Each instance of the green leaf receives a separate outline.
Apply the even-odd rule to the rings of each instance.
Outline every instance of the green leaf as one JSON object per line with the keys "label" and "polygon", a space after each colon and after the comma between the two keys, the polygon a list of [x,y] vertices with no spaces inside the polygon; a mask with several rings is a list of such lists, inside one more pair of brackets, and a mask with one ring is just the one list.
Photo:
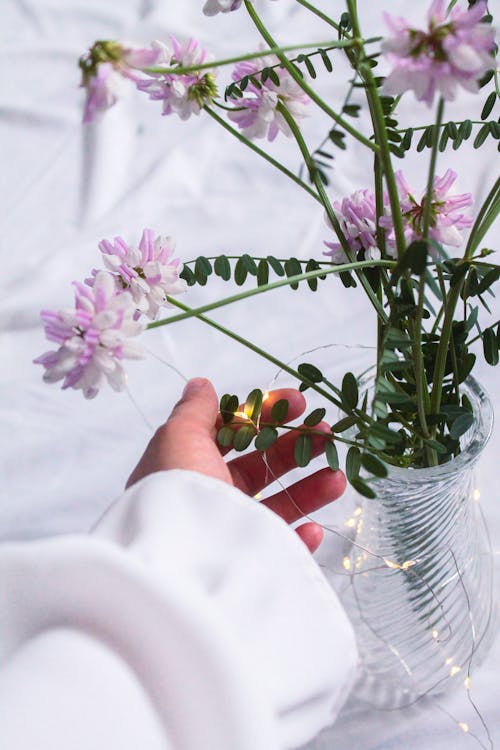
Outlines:
{"label": "green leaf", "polygon": [[235,432],[233,442],[233,446],[236,451],[242,451],[246,449],[251,443],[253,439],[255,434],[255,430],[251,425],[241,427]]}
{"label": "green leaf", "polygon": [[363,453],[361,460],[363,466],[367,471],[376,476],[382,478],[387,476],[388,472],[387,466],[377,457],[369,453]]}
{"label": "green leaf", "polygon": [[208,277],[212,272],[212,266],[209,260],[203,256],[199,256],[196,260],[195,265],[195,275],[199,274]]}
{"label": "green leaf", "polygon": [[345,431],[353,426],[357,423],[357,418],[352,416],[348,416],[339,420],[338,422],[331,426],[332,433],[341,433]]}
{"label": "green leaf", "polygon": [[489,133],[489,127],[486,122],[479,130],[474,140],[473,145],[475,149],[479,148],[485,141]]}
{"label": "green leaf", "polygon": [[247,269],[243,260],[244,259],[240,257],[237,262],[235,268],[234,273],[234,277],[235,283],[239,286],[243,285],[246,280],[248,273]]}
{"label": "green leaf", "polygon": [[497,338],[493,328],[489,327],[483,331],[482,338],[484,355],[486,362],[492,366],[498,365],[499,359],[499,354]]}
{"label": "green leaf", "polygon": [[410,149],[413,136],[413,132],[414,132],[412,128],[408,128],[401,142],[401,148],[405,151],[409,150]]}
{"label": "green leaf", "polygon": [[331,61],[328,56],[327,52],[323,49],[319,49],[319,52],[322,60],[325,67],[328,72],[332,72],[333,68],[332,62]]}
{"label": "green leaf", "polygon": [[214,263],[214,273],[225,281],[228,281],[231,277],[231,267],[230,263],[228,259],[225,255],[220,255],[222,256],[217,257]]}
{"label": "green leaf", "polygon": [[313,365],[309,363],[302,363],[297,367],[298,372],[306,379],[314,383],[319,383],[323,381],[323,375],[319,369]]}
{"label": "green leaf", "polygon": [[473,414],[465,413],[455,419],[450,429],[450,435],[452,439],[457,440],[471,427],[474,422],[474,418]]}
{"label": "green leaf", "polygon": [[468,120],[463,121],[459,127],[458,132],[460,138],[464,140],[468,139],[472,133],[473,126],[471,120],[467,119]]}
{"label": "green leaf", "polygon": [[387,343],[393,348],[403,349],[407,349],[411,348],[412,344],[411,340],[406,333],[394,327],[389,327],[387,334]]}
{"label": "green leaf", "polygon": [[332,470],[337,471],[339,468],[339,459],[337,449],[333,441],[328,441],[325,445],[325,453],[328,465]]}
{"label": "green leaf", "polygon": [[288,415],[289,403],[287,399],[281,399],[273,404],[271,411],[271,421],[277,423],[284,423]]}
{"label": "green leaf", "polygon": [[346,474],[348,481],[352,482],[352,479],[359,476],[359,472],[361,465],[361,456],[360,451],[356,446],[351,446],[347,452],[346,461]]}
{"label": "green leaf", "polygon": [[[378,438],[386,443],[389,443],[395,445],[401,443],[401,435],[393,430],[382,424],[377,422],[371,425],[368,430],[368,435],[373,437]],[[372,443],[373,447],[376,446]]]}
{"label": "green leaf", "polygon": [[257,450],[264,451],[268,450],[276,441],[278,438],[278,431],[274,427],[268,426],[264,426],[260,431],[256,438],[255,443],[255,447]]}
{"label": "green leaf", "polygon": [[257,266],[254,260],[250,255],[245,253],[241,256],[241,260],[248,273],[255,276],[257,275]]}
{"label": "green leaf", "polygon": [[343,396],[349,408],[353,409],[357,406],[359,395],[358,390],[358,386],[357,381],[354,375],[350,371],[344,375],[341,388]]}
{"label": "green leaf", "polygon": [[314,79],[317,77],[316,72],[312,63],[308,56],[300,53],[297,57],[297,62],[305,64],[307,70],[310,76]]}
{"label": "green leaf", "polygon": [[426,130],[424,130],[418,142],[416,150],[419,152],[423,151],[426,146]]}
{"label": "green leaf", "polygon": [[356,477],[349,481],[353,488],[361,495],[367,498],[372,499],[376,499],[376,493],[365,481],[358,477]]}
{"label": "green leaf", "polygon": [[[298,275],[302,273],[302,267],[299,261],[295,258],[291,258],[285,261],[285,271],[288,277]],[[290,284],[291,288],[295,290],[299,287],[298,281],[294,283]]]}
{"label": "green leaf", "polygon": [[339,277],[344,287],[348,288],[350,287],[354,288],[358,285],[357,284],[355,280],[352,276],[350,272],[346,271],[339,273]]}
{"label": "green leaf", "polygon": [[238,410],[239,404],[239,400],[237,395],[225,394],[220,398],[220,412],[224,423],[228,423],[234,418],[234,413]]}
{"label": "green leaf", "polygon": [[269,265],[266,259],[261,259],[258,264],[257,277],[257,282],[258,286],[262,286],[267,284],[269,280]]}
{"label": "green leaf", "polygon": [[427,439],[423,441],[428,447],[434,450],[441,455],[445,455],[448,453],[447,448],[443,444],[436,440],[431,439]]}
{"label": "green leaf", "polygon": [[282,263],[273,256],[267,256],[267,260],[275,273],[282,278],[285,274]]}
{"label": "green leaf", "polygon": [[345,133],[335,129],[332,129],[329,133],[329,138],[332,142],[336,146],[341,149],[346,149],[346,145],[344,141],[345,137]]}
{"label": "green leaf", "polygon": [[326,408],[317,408],[310,413],[304,420],[304,424],[309,427],[315,426],[322,421],[326,413]]}
{"label": "green leaf", "polygon": [[217,436],[217,442],[223,447],[231,447],[233,442],[233,438],[235,434],[231,427],[226,426],[218,430]]}
{"label": "green leaf", "polygon": [[458,369],[459,382],[463,382],[471,372],[474,366],[476,359],[476,355],[470,352],[463,357]]}
{"label": "green leaf", "polygon": [[259,389],[254,389],[248,394],[244,408],[244,412],[248,418],[254,422],[257,421],[261,412],[263,400],[263,392]]}
{"label": "green leaf", "polygon": [[188,286],[192,286],[196,283],[196,279],[194,274],[190,268],[186,265],[184,265],[182,272],[178,275],[187,282]]}
{"label": "green leaf", "polygon": [[294,457],[297,466],[304,467],[308,465],[312,457],[312,440],[311,435],[302,433],[296,439],[294,447]]}
{"label": "green leaf", "polygon": [[359,115],[360,105],[354,104],[347,104],[343,106],[342,112],[347,115],[355,118],[359,117]]}
{"label": "green leaf", "polygon": [[481,120],[486,120],[490,114],[494,106],[496,99],[496,92],[492,91],[488,96],[483,107],[481,114]]}

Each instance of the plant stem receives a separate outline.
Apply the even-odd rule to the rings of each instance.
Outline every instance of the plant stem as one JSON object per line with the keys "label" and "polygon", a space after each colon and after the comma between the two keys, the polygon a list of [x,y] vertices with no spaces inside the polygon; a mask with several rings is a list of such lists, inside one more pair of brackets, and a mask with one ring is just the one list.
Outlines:
{"label": "plant stem", "polygon": [[[482,333],[480,333],[473,338],[467,342],[467,346],[469,346],[473,343],[482,338]],[[500,320],[498,320],[490,326],[487,327],[492,328],[500,324]]]}
{"label": "plant stem", "polygon": [[[330,117],[348,132],[356,139],[375,152],[378,150],[378,146],[363,135],[327,105],[318,95],[304,80],[301,73],[300,74],[284,54],[277,54],[280,61],[295,81],[310,98]],[[249,0],[245,0],[245,6],[251,18],[259,32],[266,42],[271,47],[276,47],[274,40],[266,28]],[[361,40],[352,38],[350,46],[356,46],[360,44]]]}
{"label": "plant stem", "polygon": [[[233,64],[244,61],[262,58],[271,55],[278,55],[286,52],[304,49],[328,48],[332,49],[349,47],[353,45],[353,40],[349,39],[343,40],[330,40],[323,42],[305,43],[280,47],[273,44],[269,49],[254,52],[214,61],[187,66],[178,66],[170,67],[154,66],[140,69],[143,71],[150,74],[181,75]],[[365,40],[368,42],[374,40]]]}
{"label": "plant stem", "polygon": [[[369,103],[375,138],[378,146],[388,192],[394,229],[398,258],[402,256],[406,245],[398,191],[392,163],[383,110],[374,77],[370,67],[363,64],[357,66],[352,56],[348,58],[356,71],[357,69],[365,83],[366,95]],[[354,36],[359,39],[360,32],[355,0],[347,0]],[[361,51],[364,56],[364,48],[361,41]]]}
{"label": "plant stem", "polygon": [[190,313],[199,320],[207,324],[270,362],[279,368],[317,392],[329,401],[343,410],[342,403],[316,384],[286,364],[248,340],[211,319],[199,313],[173,298],[168,298],[171,304],[187,313]]}
{"label": "plant stem", "polygon": [[[326,269],[324,268],[302,273],[274,282],[250,289],[240,293],[194,309],[189,312],[167,318],[148,324],[147,329],[152,329],[180,321],[192,317],[196,317],[201,314],[268,291],[309,279],[314,278],[328,274],[368,267],[370,266],[389,267],[397,265],[394,261],[382,260],[377,261],[357,261],[353,263],[343,264]],[[173,302],[173,298],[167,295],[167,300],[169,303]]]}
{"label": "plant stem", "polygon": [[422,236],[424,240],[428,240],[431,217],[433,193],[434,193],[434,180],[437,157],[438,150],[439,134],[443,117],[444,107],[444,99],[441,97],[438,104],[436,119],[433,131],[431,157],[429,167],[426,193],[424,201]]}
{"label": "plant stem", "polygon": [[[343,233],[332,206],[329,200],[323,185],[314,167],[310,153],[299,129],[294,119],[283,103],[279,103],[277,107],[289,126],[295,138],[300,149],[307,167],[329,218],[345,253],[348,258],[353,259],[353,253]],[[366,278],[363,274],[357,273],[358,277],[375,309],[379,317],[386,322],[387,316],[381,304]]]}
{"label": "plant stem", "polygon": [[316,200],[321,203],[321,200],[317,193],[292,172],[272,157],[249,140],[238,131],[232,127],[215,112],[209,107],[205,105],[204,110],[227,131],[244,144],[267,161],[297,184]]}
{"label": "plant stem", "polygon": [[[471,230],[465,252],[464,259],[470,259],[487,230],[492,224],[500,210],[500,178],[498,178],[486,198],[478,214]],[[481,226],[482,224],[487,226]]]}

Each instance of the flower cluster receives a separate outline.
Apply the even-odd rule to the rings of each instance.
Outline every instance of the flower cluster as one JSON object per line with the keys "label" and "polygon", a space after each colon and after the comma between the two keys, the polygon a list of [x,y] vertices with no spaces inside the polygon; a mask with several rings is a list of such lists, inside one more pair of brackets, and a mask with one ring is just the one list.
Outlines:
{"label": "flower cluster", "polygon": [[139,358],[143,356],[142,347],[133,338],[143,331],[144,325],[135,319],[136,308],[130,293],[117,294],[115,284],[111,275],[102,271],[97,274],[92,288],[75,282],[75,310],[45,311],[41,313],[47,339],[60,345],[58,350],[47,352],[33,361],[45,368],[44,381],[50,383],[63,380],[62,388],[81,389],[86,398],[95,398],[104,377],[115,391],[122,391],[126,385],[126,375],[121,362],[124,358]]}
{"label": "flower cluster", "polygon": [[[381,254],[377,244],[376,230],[377,226],[375,195],[366,189],[357,191],[340,202],[333,202],[334,211],[351,250],[358,260],[375,260],[380,258]],[[472,205],[472,195],[468,193],[450,196],[449,192],[457,178],[457,174],[449,168],[442,177],[436,176],[434,180],[430,213],[429,238],[443,245],[459,247],[462,242],[461,230],[469,228],[472,224],[472,218],[462,213],[462,209]],[[408,244],[422,237],[425,206],[425,192],[418,201],[403,174],[399,171],[395,174],[399,194],[405,237]],[[384,215],[379,218],[379,226],[386,231],[386,256],[396,258],[396,248],[391,211],[388,196],[384,195]],[[326,255],[330,255],[334,263],[346,263],[348,259],[340,243],[336,242],[324,242],[329,249]]]}
{"label": "flower cluster", "polygon": [[125,47],[114,41],[99,41],[94,44],[87,54],[80,58],[79,65],[82,75],[81,86],[86,89],[86,99],[84,109],[83,122],[88,123],[95,119],[97,115],[112,107],[124,94],[127,79],[136,82],[140,79],[140,70],[145,67],[156,64],[160,61],[161,51],[160,47],[148,49],[138,48],[134,49]]}
{"label": "flower cluster", "polygon": [[204,14],[208,16],[216,16],[219,12],[223,13],[227,13],[238,9],[242,4],[243,0],[206,0],[203,10]]}
{"label": "flower cluster", "polygon": [[[381,258],[380,251],[377,246],[376,231],[376,207],[374,194],[366,189],[356,191],[350,196],[343,199],[341,203],[337,201],[333,203],[333,207],[343,233],[355,257],[364,260],[372,260]],[[330,255],[334,263],[345,263],[350,261],[339,242],[326,242],[324,243],[330,250],[324,255]]]}
{"label": "flower cluster", "polygon": [[253,76],[261,70],[272,66],[277,77],[274,82],[271,76],[257,86],[250,79],[245,91],[245,97],[234,100],[238,106],[229,113],[229,117],[242,131],[245,136],[250,139],[267,137],[272,142],[280,131],[287,136],[291,135],[290,128],[279,110],[278,105],[284,105],[296,121],[300,121],[306,114],[306,106],[309,102],[309,98],[291,76],[288,71],[279,67],[279,60],[274,56],[265,56],[257,60],[245,61],[237,64],[232,75],[233,81],[239,81],[243,78]]}
{"label": "flower cluster", "polygon": [[478,90],[480,77],[493,67],[494,32],[490,25],[480,22],[487,11],[486,0],[480,0],[465,11],[456,5],[447,16],[445,0],[434,0],[428,12],[428,30],[424,31],[411,28],[406,20],[385,14],[385,18],[393,36],[383,42],[382,48],[395,66],[384,82],[384,92],[391,95],[398,95],[413,89],[418,100],[422,100],[431,105],[437,91],[445,100],[455,100],[458,85],[474,93]]}
{"label": "flower cluster", "polygon": [[174,244],[170,238],[156,237],[151,229],[145,229],[138,248],[130,247],[118,236],[112,243],[104,239],[99,246],[109,271],[95,270],[85,285],[75,282],[75,308],[56,311],[44,310],[41,314],[47,339],[59,345],[59,349],[47,352],[33,361],[45,368],[44,381],[51,383],[63,380],[63,388],[81,389],[86,398],[94,398],[105,379],[118,392],[126,387],[126,375],[122,363],[122,359],[143,357],[143,347],[133,339],[144,330],[145,324],[141,319],[141,313],[153,320],[161,306],[169,306],[166,296],[184,292],[187,284],[179,278],[180,260],[173,258]]}
{"label": "flower cluster", "polygon": [[145,229],[138,247],[129,246],[122,237],[116,237],[113,243],[105,239],[99,243],[106,267],[111,271],[117,282],[117,288],[130,291],[137,309],[153,320],[162,306],[168,306],[167,296],[182,293],[186,290],[186,282],[179,277],[180,260],[173,257],[175,245],[171,237],[155,236],[151,229]]}
{"label": "flower cluster", "polygon": [[[163,114],[167,115],[175,113],[183,120],[187,119],[193,114],[198,115],[205,104],[209,104],[217,95],[214,72],[204,70],[183,74],[161,73],[147,73],[148,77],[140,80],[136,84],[138,89],[148,94],[150,99],[163,101]],[[209,61],[207,53],[194,38],[182,43],[172,36],[170,49],[165,45],[161,45],[162,53],[161,64],[171,68],[178,67],[188,67],[201,65]]]}

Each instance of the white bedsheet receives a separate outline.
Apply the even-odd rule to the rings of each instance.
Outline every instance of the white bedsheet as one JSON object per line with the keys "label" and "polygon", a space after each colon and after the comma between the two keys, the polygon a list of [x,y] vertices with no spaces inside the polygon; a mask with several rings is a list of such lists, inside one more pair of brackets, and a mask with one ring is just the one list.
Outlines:
{"label": "white bedsheet", "polygon": [[[204,374],[213,380],[219,392],[236,391],[243,397],[254,386],[266,387],[275,375],[275,368],[214,331],[192,320],[148,334],[149,361],[130,366],[130,396],[104,389],[93,402],[85,402],[80,393],[62,391],[41,383],[41,370],[30,361],[47,348],[38,316],[40,307],[61,307],[72,303],[71,280],[83,278],[99,261],[98,240],[118,234],[135,241],[145,226],[175,237],[180,258],[246,251],[253,254],[307,257],[320,255],[327,232],[321,211],[292,185],[202,116],[183,124],[176,118],[161,118],[159,105],[133,92],[99,123],[84,130],[80,124],[83,94],[78,88],[77,57],[97,38],[118,38],[141,44],[169,34],[198,37],[220,57],[258,44],[244,10],[210,19],[201,15],[202,0],[1,0],[0,184],[1,211],[0,381],[1,467],[0,538],[30,538],[88,529],[118,495],[153,426],[165,418],[178,395],[183,380],[164,363],[171,363],[187,377]],[[286,360],[323,344],[374,344],[375,321],[361,292],[344,289],[338,281],[328,281],[317,294],[284,289],[213,312],[213,317]],[[308,747],[350,750],[422,750],[471,748],[475,743],[433,702],[406,712],[385,714],[360,706],[353,697],[336,725]],[[492,139],[478,153],[469,145],[439,156],[438,173],[450,165],[459,171],[458,191],[473,190],[480,202],[498,170],[498,154]],[[310,22],[292,0],[270,3],[264,0],[258,4],[281,41],[303,41],[308,35],[322,41],[330,36],[316,21]],[[487,663],[473,677],[472,695],[493,736],[500,742],[499,689],[500,645],[497,641]],[[490,441],[480,468],[479,479],[497,561],[500,544],[499,490],[495,464],[500,442],[498,429]],[[338,155],[330,189],[336,199],[365,184],[370,159],[355,145]],[[463,693],[439,701],[439,705],[484,738],[484,731]],[[234,290],[212,279],[206,287],[191,289],[184,301],[194,306]],[[382,29],[382,2],[360,3],[364,28],[374,35]],[[334,74],[322,78],[322,85],[340,99],[344,93],[345,67],[339,63]],[[498,409],[497,371],[481,363],[477,372]],[[424,4],[403,0],[392,0],[390,11],[421,20]],[[352,354],[340,346],[321,353],[331,356],[331,372],[339,374]],[[426,178],[421,159],[404,161],[412,182],[423,188]],[[307,138],[316,145],[328,127],[322,118],[305,124]],[[299,164],[299,157],[281,137],[272,152],[287,157],[292,170]],[[446,113],[462,120],[469,115],[471,98],[465,94]],[[323,1],[321,5],[340,14],[344,3]],[[418,109],[410,100],[404,112],[409,116]],[[420,108],[419,121],[430,122],[428,113]],[[498,303],[492,300],[494,319],[498,319]]]}

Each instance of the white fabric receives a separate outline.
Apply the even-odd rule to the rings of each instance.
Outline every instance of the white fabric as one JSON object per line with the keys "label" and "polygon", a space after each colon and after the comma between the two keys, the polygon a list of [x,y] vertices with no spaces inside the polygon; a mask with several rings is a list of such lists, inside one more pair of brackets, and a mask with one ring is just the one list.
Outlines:
{"label": "white fabric", "polygon": [[[81,128],[83,92],[78,89],[77,57],[96,39],[118,38],[142,45],[173,32],[183,38],[197,35],[216,56],[224,57],[257,47],[259,41],[243,9],[208,19],[201,14],[202,0],[1,0],[0,5],[0,207],[1,276],[0,319],[0,537],[5,540],[40,538],[56,534],[86,532],[118,494],[154,427],[161,423],[178,397],[183,381],[162,362],[174,364],[185,376],[203,375],[212,379],[219,393],[230,391],[243,396],[256,386],[267,387],[277,372],[272,365],[194,320],[147,334],[148,360],[130,365],[130,394],[148,421],[149,428],[129,397],[104,390],[93,403],[85,403],[80,394],[64,392],[41,383],[41,369],[30,362],[47,347],[38,318],[40,307],[58,308],[72,303],[71,280],[84,278],[98,261],[97,241],[118,234],[137,241],[144,225],[176,238],[180,258],[247,251],[255,255],[321,257],[327,235],[322,210],[311,199],[201,115],[186,122],[160,116],[160,105],[133,93],[92,128]],[[367,363],[349,345],[375,344],[375,319],[361,290],[347,290],[330,276],[314,296],[304,286],[294,293],[287,288],[215,311],[213,317],[286,361],[310,349],[333,343],[339,346],[299,358],[317,362],[337,384],[348,367],[358,374]],[[421,704],[410,712],[379,713],[351,698],[333,728],[308,747],[351,750],[468,750],[474,743],[440,707],[471,726],[487,745],[484,730],[462,690],[453,696]],[[490,137],[478,152],[470,143],[438,155],[438,174],[450,167],[458,171],[457,192],[473,191],[479,206],[498,172],[497,144]],[[306,13],[294,0],[255,1],[278,40],[287,43],[330,38],[330,30]],[[472,679],[472,695],[496,743],[500,743],[500,640]],[[497,427],[478,468],[478,480],[498,568],[500,529],[498,466],[500,432]],[[369,155],[349,139],[349,149],[336,153],[329,194],[336,200],[365,185],[373,163]],[[405,0],[359,1],[363,29],[369,36],[384,32],[382,9],[422,24],[428,3]],[[317,84],[340,108],[350,73],[338,54],[332,54],[334,73],[318,75]],[[234,288],[211,277],[206,288],[192,288],[183,300],[192,307],[234,292]],[[479,345],[477,376],[490,394],[499,414],[498,369],[485,366]],[[428,161],[412,149],[403,166],[413,185],[424,188]],[[429,123],[433,115],[410,96],[403,103],[401,125]],[[476,97],[463,93],[455,103],[446,105],[445,118],[461,120],[478,111]],[[293,144],[279,137],[269,149],[295,171],[301,160]],[[319,145],[330,124],[316,115],[303,123],[307,142]],[[350,513],[348,496],[318,516],[327,523],[342,526]],[[318,0],[317,5],[338,18],[346,6],[343,0]],[[493,227],[483,245],[498,248],[498,231]],[[500,317],[499,299],[488,298],[494,321]],[[343,552],[335,550],[328,559],[340,561]],[[362,119],[354,121],[365,129],[366,106]],[[220,72],[222,87],[230,76]],[[354,101],[362,102],[362,92],[357,90]],[[490,7],[497,11],[498,0],[490,0]],[[292,383],[280,376],[279,385]]]}
{"label": "white fabric", "polygon": [[349,693],[357,662],[354,636],[344,611],[301,540],[275,514],[224,483],[192,472],[178,470],[154,474],[129,489],[91,533],[0,546],[0,747],[4,750],[135,749],[210,750],[275,750],[297,747],[333,721]]}

